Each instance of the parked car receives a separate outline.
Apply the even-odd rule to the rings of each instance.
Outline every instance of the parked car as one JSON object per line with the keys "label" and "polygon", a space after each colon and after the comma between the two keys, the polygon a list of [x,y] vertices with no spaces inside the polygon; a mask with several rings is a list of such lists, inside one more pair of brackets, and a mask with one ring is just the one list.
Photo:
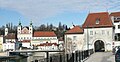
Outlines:
{"label": "parked car", "polygon": [[115,62],[120,62],[120,50],[119,48],[115,55]]}
{"label": "parked car", "polygon": [[114,47],[112,51],[113,53],[113,55],[114,53],[115,55],[118,50],[119,48],[120,50],[120,46],[115,46],[117,47]]}

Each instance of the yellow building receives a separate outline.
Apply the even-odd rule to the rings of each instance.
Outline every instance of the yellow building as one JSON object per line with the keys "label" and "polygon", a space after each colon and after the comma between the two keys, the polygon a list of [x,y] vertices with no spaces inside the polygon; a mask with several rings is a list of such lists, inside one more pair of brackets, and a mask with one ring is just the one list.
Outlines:
{"label": "yellow building", "polygon": [[3,49],[3,36],[0,36],[0,51],[4,50]]}

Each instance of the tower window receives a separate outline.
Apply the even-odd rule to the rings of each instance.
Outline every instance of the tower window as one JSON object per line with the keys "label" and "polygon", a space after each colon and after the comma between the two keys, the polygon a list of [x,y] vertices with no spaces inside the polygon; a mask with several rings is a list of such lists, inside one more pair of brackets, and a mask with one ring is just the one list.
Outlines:
{"label": "tower window", "polygon": [[118,29],[120,29],[120,25],[118,25]]}
{"label": "tower window", "polygon": [[96,24],[99,24],[100,20],[101,19],[96,19]]}

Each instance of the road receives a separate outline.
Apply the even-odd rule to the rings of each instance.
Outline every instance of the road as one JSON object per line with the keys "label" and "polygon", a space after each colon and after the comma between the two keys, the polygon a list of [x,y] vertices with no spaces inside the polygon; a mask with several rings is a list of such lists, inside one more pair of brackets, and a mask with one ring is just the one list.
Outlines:
{"label": "road", "polygon": [[113,54],[110,52],[97,52],[93,54],[84,62],[115,62],[115,58]]}

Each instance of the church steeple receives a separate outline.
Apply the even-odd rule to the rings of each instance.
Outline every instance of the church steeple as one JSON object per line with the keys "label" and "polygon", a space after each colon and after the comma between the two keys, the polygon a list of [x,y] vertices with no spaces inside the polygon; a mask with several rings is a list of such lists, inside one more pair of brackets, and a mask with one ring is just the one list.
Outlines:
{"label": "church steeple", "polygon": [[33,26],[32,23],[33,25],[32,21],[30,21],[29,32],[31,35],[33,32]]}
{"label": "church steeple", "polygon": [[8,33],[8,29],[9,28],[5,27],[5,37]]}
{"label": "church steeple", "polygon": [[19,18],[19,26],[21,26],[21,22]]}
{"label": "church steeple", "polygon": [[32,22],[32,21],[30,21],[30,25],[34,24]]}

